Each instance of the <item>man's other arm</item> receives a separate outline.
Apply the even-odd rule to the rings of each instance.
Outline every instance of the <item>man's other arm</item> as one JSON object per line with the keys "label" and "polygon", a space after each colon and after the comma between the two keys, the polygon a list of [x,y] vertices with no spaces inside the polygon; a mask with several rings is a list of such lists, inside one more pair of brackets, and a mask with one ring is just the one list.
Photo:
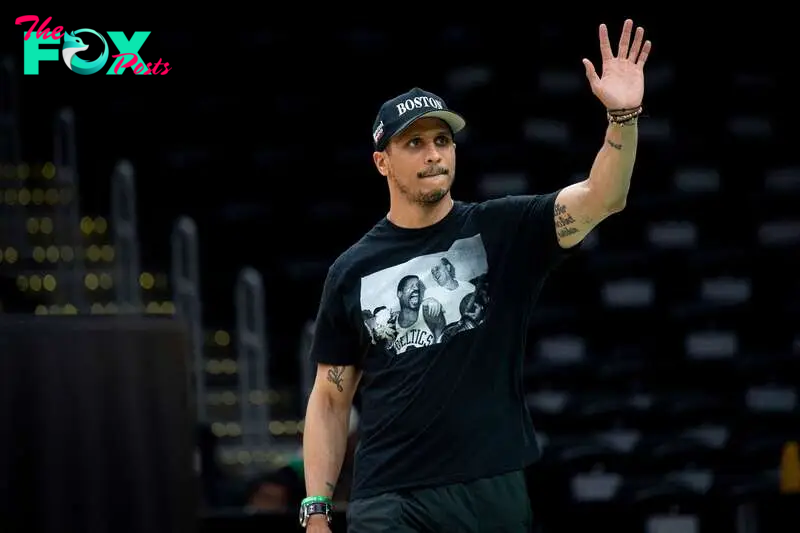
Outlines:
{"label": "man's other arm", "polygon": [[[348,434],[350,413],[353,399],[362,374],[355,366],[338,366],[319,363],[313,388],[309,398],[304,424],[303,447],[303,457],[307,495],[332,497],[335,489],[335,484],[339,477],[346,450]],[[312,520],[320,518],[312,516]]]}
{"label": "man's other arm", "polygon": [[602,221],[625,208],[636,156],[638,140],[638,129],[635,121],[630,125],[609,124],[603,146],[598,152],[587,179],[566,187],[560,191],[555,201],[554,216],[558,243],[563,248],[571,248],[579,243]]}

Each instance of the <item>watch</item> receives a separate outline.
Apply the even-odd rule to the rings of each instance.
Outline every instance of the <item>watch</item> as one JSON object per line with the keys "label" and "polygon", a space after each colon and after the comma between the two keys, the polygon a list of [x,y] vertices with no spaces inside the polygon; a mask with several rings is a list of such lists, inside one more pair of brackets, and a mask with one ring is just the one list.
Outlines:
{"label": "watch", "polygon": [[331,525],[333,517],[332,514],[332,507],[330,503],[323,501],[314,501],[302,503],[300,507],[299,520],[300,524],[303,528],[307,527],[308,521],[311,516],[319,514],[325,514],[328,524]]}

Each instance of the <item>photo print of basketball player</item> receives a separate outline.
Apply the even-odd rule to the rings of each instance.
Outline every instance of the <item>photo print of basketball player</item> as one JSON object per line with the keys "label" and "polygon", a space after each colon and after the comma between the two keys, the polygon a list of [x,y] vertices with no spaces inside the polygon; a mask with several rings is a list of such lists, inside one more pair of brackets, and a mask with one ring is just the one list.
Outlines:
{"label": "photo print of basketball player", "polygon": [[403,354],[413,349],[423,348],[447,341],[457,334],[480,326],[484,320],[488,299],[486,280],[488,269],[486,253],[480,235],[455,241],[447,251],[416,257],[402,264],[391,267],[361,278],[361,305],[363,318],[373,343],[393,355]]}

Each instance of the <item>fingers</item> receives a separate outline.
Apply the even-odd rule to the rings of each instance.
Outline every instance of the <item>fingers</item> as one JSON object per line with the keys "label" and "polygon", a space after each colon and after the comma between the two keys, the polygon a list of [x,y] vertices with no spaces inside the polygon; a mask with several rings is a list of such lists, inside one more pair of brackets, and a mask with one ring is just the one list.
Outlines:
{"label": "fingers", "polygon": [[[616,57],[623,60],[628,59],[638,65],[643,65],[649,53],[651,45],[650,41],[646,41],[643,46],[644,34],[644,28],[638,27],[633,32],[633,22],[630,18],[624,22],[619,42],[618,52]],[[615,57],[611,48],[607,26],[602,23],[599,28],[599,34],[601,53],[601,57],[604,62]],[[633,41],[631,44],[631,37],[633,33]]]}
{"label": "fingers", "polygon": [[610,43],[608,34],[608,30],[605,24],[601,24],[599,28],[599,35],[601,55],[602,60],[605,61],[612,59],[613,55]]}
{"label": "fingers", "polygon": [[651,43],[648,39],[644,44],[636,62],[637,66],[643,67],[649,55],[651,48]]}
{"label": "fingers", "polygon": [[624,23],[619,43],[619,48],[618,52],[617,57],[625,60],[628,56],[630,41],[631,34],[633,25],[633,21],[631,19],[627,19]]}
{"label": "fingers", "polygon": [[586,76],[592,87],[600,80],[597,74],[594,66],[591,61],[587,59],[583,59],[582,61],[584,65],[586,73]]}
{"label": "fingers", "polygon": [[641,48],[643,39],[644,31],[643,27],[637,27],[635,32],[634,39],[629,52],[628,59],[635,63],[640,53]]}

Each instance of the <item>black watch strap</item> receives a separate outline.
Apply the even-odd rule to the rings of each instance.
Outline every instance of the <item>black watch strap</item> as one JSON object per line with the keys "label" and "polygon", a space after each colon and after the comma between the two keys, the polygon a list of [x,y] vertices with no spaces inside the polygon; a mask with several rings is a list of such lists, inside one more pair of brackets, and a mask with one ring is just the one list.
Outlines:
{"label": "black watch strap", "polygon": [[306,515],[311,516],[317,514],[324,514],[328,515],[330,513],[331,507],[328,503],[316,502],[314,503],[307,504],[306,509]]}
{"label": "black watch strap", "polygon": [[332,522],[332,516],[333,506],[327,502],[313,502],[311,503],[306,503],[301,506],[301,521],[300,519],[301,526],[305,528],[307,526],[308,520],[311,516],[321,514],[325,516],[329,526]]}

